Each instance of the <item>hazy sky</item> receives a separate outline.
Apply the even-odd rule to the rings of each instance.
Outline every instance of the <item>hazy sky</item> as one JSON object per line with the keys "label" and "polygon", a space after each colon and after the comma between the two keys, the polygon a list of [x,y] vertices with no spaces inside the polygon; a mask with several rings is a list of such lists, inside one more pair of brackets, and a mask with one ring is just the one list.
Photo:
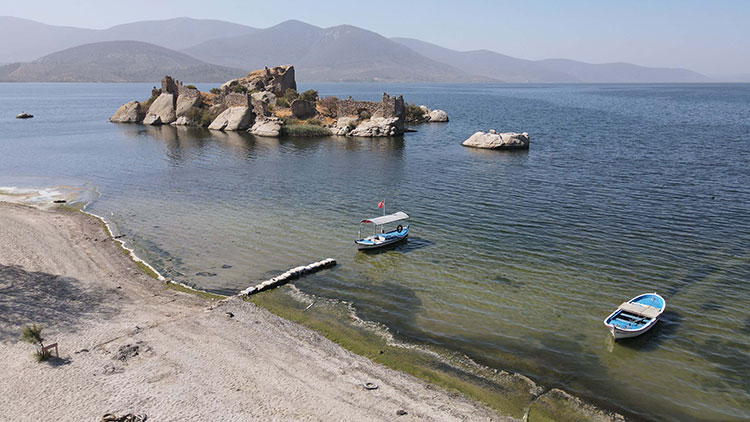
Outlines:
{"label": "hazy sky", "polygon": [[271,26],[288,19],[297,19],[322,27],[349,24],[372,30],[388,37],[412,37],[458,50],[487,49],[526,59],[567,58],[596,63],[621,61],[650,66],[684,67],[710,75],[750,74],[750,0],[634,0],[502,1],[466,0],[462,1],[428,0],[317,1],[287,0],[240,1],[232,0],[184,0],[180,1],[134,0],[113,2],[104,0],[36,0],[32,2],[0,0],[0,14],[36,20],[44,23],[101,29],[121,23],[184,16],[225,20],[261,28]]}

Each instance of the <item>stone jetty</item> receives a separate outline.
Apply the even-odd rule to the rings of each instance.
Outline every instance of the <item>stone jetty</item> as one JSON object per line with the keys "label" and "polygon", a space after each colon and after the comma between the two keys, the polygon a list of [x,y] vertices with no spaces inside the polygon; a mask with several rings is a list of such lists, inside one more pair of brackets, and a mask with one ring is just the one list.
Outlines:
{"label": "stone jetty", "polygon": [[336,261],[330,257],[321,261],[315,262],[306,266],[298,266],[287,271],[278,276],[274,277],[259,284],[248,288],[240,292],[239,296],[247,296],[285,284],[293,280],[305,275],[314,273],[318,271],[332,267],[336,265]]}

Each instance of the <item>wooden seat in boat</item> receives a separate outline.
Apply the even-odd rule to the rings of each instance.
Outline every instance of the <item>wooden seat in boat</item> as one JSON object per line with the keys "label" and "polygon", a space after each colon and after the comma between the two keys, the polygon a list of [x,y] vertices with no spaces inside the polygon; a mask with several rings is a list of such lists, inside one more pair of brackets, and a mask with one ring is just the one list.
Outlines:
{"label": "wooden seat in boat", "polygon": [[641,305],[628,302],[623,302],[619,307],[619,309],[631,314],[643,317],[650,318],[656,318],[659,314],[660,310],[654,307],[645,305]]}

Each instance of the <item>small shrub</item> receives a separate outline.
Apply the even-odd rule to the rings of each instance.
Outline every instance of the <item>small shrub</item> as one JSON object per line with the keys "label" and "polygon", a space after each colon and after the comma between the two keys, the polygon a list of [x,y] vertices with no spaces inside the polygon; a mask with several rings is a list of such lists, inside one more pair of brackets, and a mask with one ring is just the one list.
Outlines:
{"label": "small shrub", "polygon": [[34,359],[39,363],[49,360],[51,357],[51,351],[49,350],[37,349],[34,354]]}
{"label": "small shrub", "polygon": [[196,86],[191,84],[186,86],[185,87],[185,88],[190,89],[197,90]]}
{"label": "small shrub", "polygon": [[321,120],[317,118],[311,118],[306,121],[305,124],[317,126],[322,126],[322,124],[323,124]]}
{"label": "small shrub", "polygon": [[295,137],[319,137],[330,136],[331,132],[326,128],[319,126],[307,124],[293,124],[282,126],[282,134],[286,136]]}
{"label": "small shrub", "polygon": [[369,120],[371,117],[371,115],[369,111],[366,110],[362,110],[358,113],[358,117],[360,121]]}
{"label": "small shrub", "polygon": [[289,102],[283,97],[281,97],[276,99],[276,106],[280,107],[285,108],[289,107]]}
{"label": "small shrub", "polygon": [[310,89],[310,90],[305,91],[299,95],[299,99],[306,100],[304,101],[316,102],[318,99],[318,92],[315,90]]}
{"label": "small shrub", "polygon": [[198,126],[207,127],[219,114],[225,110],[225,107],[216,107],[216,108],[204,106],[205,107],[191,107],[185,114],[186,117],[194,121]]}
{"label": "small shrub", "polygon": [[36,345],[39,347],[35,352],[34,356],[37,362],[47,361],[51,355],[51,351],[44,350],[43,338],[41,334],[43,327],[35,324],[30,325],[25,325],[21,331],[21,338],[25,341]]}
{"label": "small shrub", "polygon": [[293,100],[298,98],[299,97],[299,93],[295,89],[289,88],[284,93],[283,98],[288,102],[286,103],[291,103]]}
{"label": "small shrub", "polygon": [[196,122],[200,122],[202,118],[204,109],[197,107],[193,106],[185,112],[185,117]]}
{"label": "small shrub", "polygon": [[224,105],[219,107],[209,107],[202,109],[201,118],[198,125],[206,127],[208,126],[223,112],[227,109]]}
{"label": "small shrub", "polygon": [[218,95],[222,93],[222,90],[219,88],[211,88],[209,91],[211,94]]}
{"label": "small shrub", "polygon": [[414,122],[416,123],[425,121],[424,111],[418,106],[412,103],[406,105],[405,116],[407,122]]}

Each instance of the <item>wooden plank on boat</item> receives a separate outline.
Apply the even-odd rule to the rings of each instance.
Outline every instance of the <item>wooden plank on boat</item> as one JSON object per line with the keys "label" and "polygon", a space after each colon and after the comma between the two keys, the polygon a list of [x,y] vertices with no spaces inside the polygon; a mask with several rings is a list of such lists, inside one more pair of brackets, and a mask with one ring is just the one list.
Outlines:
{"label": "wooden plank on boat", "polygon": [[642,305],[637,304],[628,302],[625,302],[618,308],[628,313],[643,317],[650,318],[656,318],[660,313],[660,309],[656,308],[652,306]]}

